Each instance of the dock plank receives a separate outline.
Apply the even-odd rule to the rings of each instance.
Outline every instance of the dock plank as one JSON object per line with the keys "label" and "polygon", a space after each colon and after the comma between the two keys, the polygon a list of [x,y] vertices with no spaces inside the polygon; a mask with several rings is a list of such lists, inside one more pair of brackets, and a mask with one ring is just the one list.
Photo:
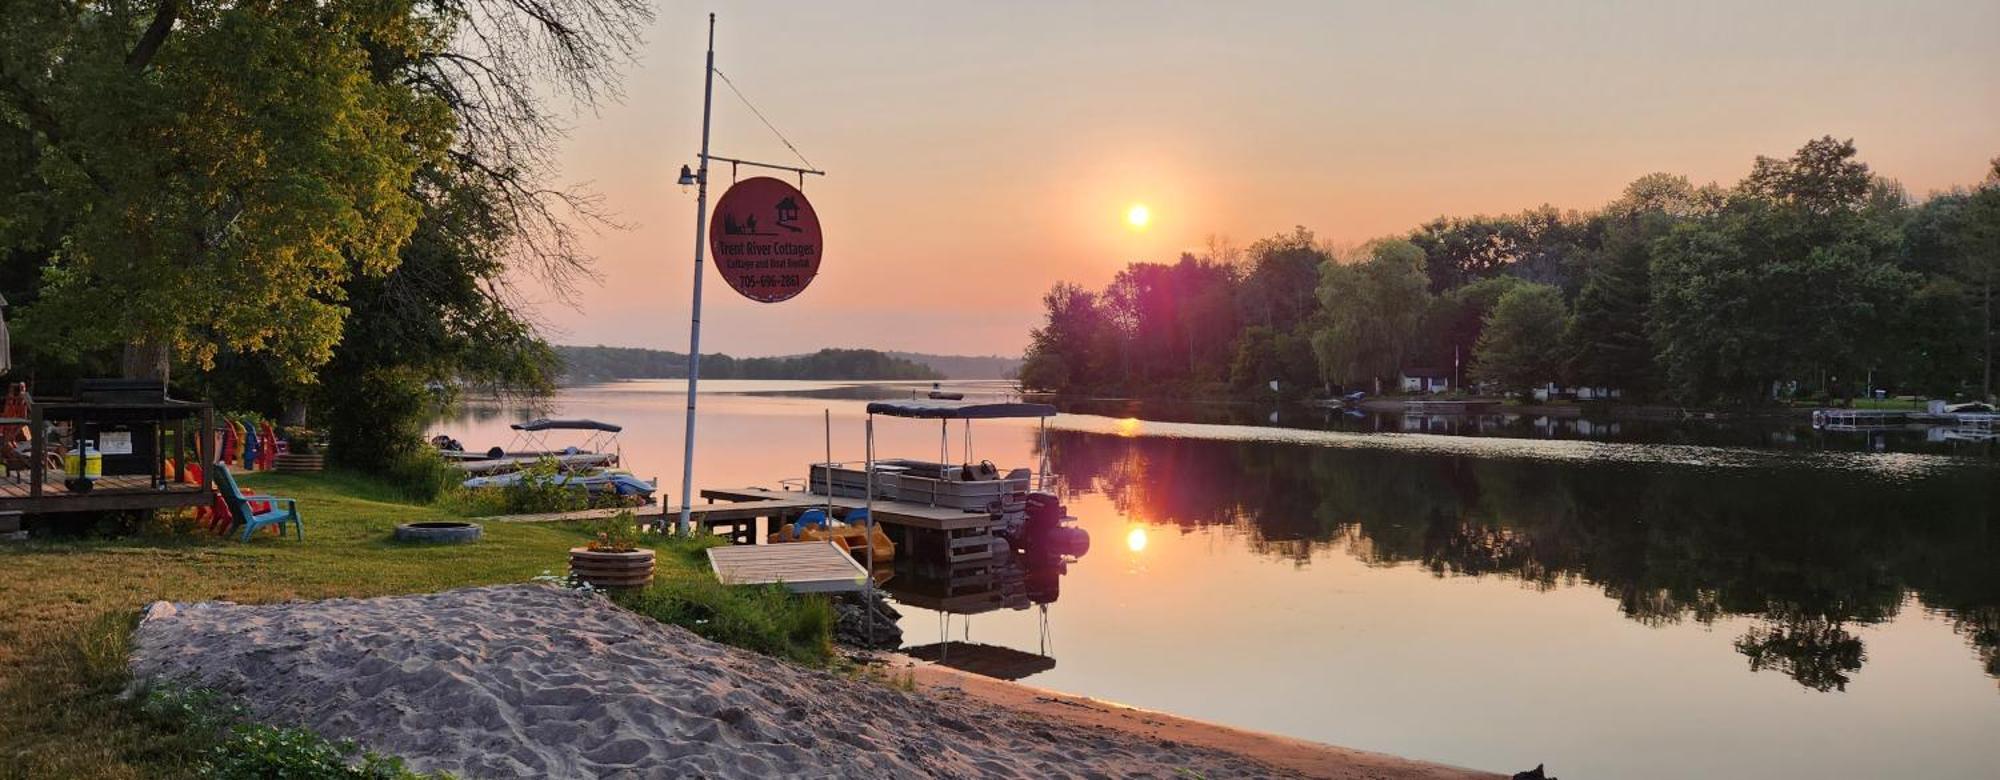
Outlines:
{"label": "dock plank", "polygon": [[632,511],[637,522],[643,525],[657,521],[663,514],[661,507],[656,505],[633,507],[614,507],[562,512],[486,516],[471,518],[471,522],[488,523],[542,523],[591,521],[612,517],[621,512]]}
{"label": "dock plank", "polygon": [[867,571],[849,555],[830,541],[820,542],[799,542],[769,545],[742,545],[709,548],[706,552],[718,581],[727,585],[781,584],[793,592],[808,593],[847,592],[861,590],[867,577]]}

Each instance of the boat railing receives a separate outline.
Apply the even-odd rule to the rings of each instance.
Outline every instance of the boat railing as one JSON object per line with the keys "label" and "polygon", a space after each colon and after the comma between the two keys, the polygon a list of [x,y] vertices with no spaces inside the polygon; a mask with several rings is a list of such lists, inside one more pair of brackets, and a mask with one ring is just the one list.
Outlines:
{"label": "boat railing", "polygon": [[[1025,481],[1027,490],[1040,490],[1064,493],[1064,481],[1061,476],[1052,472],[1036,472],[1031,469],[1021,468],[1002,471],[992,479],[966,480],[912,473],[903,467],[878,461],[875,464],[878,496],[886,494],[889,498],[898,498],[904,487],[933,486],[916,492],[930,492],[950,486],[973,486],[1004,482]],[[829,467],[837,472],[861,473],[869,466],[867,461],[812,462],[809,467],[809,477],[784,480],[781,484],[796,486],[810,492],[820,492],[827,489],[823,477],[817,476],[819,468]],[[836,481],[836,488],[849,487]],[[956,468],[951,464],[942,464],[948,468]],[[902,497],[909,501],[913,497]]]}

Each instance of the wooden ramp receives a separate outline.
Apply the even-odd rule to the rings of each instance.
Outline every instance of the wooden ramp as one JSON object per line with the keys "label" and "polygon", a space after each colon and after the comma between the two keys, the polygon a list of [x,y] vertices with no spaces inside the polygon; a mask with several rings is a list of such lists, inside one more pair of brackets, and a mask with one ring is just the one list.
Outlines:
{"label": "wooden ramp", "polygon": [[822,542],[799,542],[765,545],[740,545],[709,548],[706,552],[718,580],[725,585],[782,584],[791,591],[802,593],[848,592],[862,590],[867,571],[849,555],[830,541]]}

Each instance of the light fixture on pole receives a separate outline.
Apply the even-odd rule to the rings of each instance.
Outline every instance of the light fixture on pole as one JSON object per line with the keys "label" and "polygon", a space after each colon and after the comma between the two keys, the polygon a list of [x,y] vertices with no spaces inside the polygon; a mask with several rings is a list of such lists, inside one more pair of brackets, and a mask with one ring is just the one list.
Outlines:
{"label": "light fixture on pole", "polygon": [[681,168],[678,183],[683,189],[696,183],[696,176],[689,166],[684,164]]}

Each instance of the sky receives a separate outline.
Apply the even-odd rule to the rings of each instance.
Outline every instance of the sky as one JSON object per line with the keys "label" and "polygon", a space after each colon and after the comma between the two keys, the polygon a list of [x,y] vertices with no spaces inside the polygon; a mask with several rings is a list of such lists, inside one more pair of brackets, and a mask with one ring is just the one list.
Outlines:
{"label": "sky", "polygon": [[[586,241],[600,279],[565,300],[525,281],[521,291],[553,342],[688,349],[696,197],[675,182],[699,150],[706,12],[718,13],[716,64],[815,166],[829,172],[804,183],[826,235],[820,274],[798,298],[770,305],[739,297],[708,267],[701,350],[742,355],[798,354],[829,346],[1018,356],[1041,315],[1040,296],[1059,280],[1099,288],[1129,261],[1172,261],[1219,238],[1240,246],[1300,225],[1339,245],[1402,233],[1433,217],[1509,213],[1544,204],[1587,211],[1614,199],[1631,180],[1658,170],[1731,185],[1758,155],[1784,156],[1822,134],[1854,139],[1864,162],[1918,194],[1977,183],[2000,148],[2000,2],[1581,2],[1019,3],[656,3],[657,17],[623,82],[623,99],[574,116],[560,155],[562,180],[595,190],[625,229],[600,231]],[[799,161],[718,79],[711,154],[794,165]],[[732,180],[726,164],[711,171],[711,202]],[[1149,224],[1137,230],[1125,218],[1134,203],[1148,206]]]}

